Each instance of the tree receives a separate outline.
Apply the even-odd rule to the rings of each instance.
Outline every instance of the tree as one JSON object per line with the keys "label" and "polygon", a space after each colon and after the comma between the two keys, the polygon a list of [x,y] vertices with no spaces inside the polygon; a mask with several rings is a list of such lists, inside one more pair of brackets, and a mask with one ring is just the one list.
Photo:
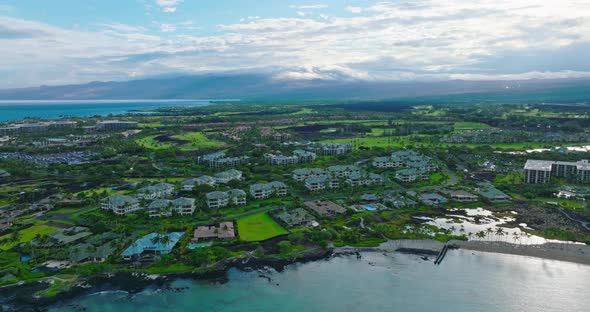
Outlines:
{"label": "tree", "polygon": [[291,251],[292,245],[289,241],[282,241],[278,243],[279,249],[281,254],[287,254]]}

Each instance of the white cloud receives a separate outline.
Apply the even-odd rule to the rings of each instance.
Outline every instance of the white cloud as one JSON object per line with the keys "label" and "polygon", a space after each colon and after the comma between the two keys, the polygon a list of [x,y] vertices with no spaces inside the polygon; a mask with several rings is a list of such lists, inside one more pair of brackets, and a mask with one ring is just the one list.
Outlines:
{"label": "white cloud", "polygon": [[160,25],[160,31],[163,32],[175,32],[177,29],[176,25],[172,24],[169,24],[165,23]]}
{"label": "white cloud", "polygon": [[177,10],[177,6],[183,2],[183,0],[156,0],[156,4],[161,7],[163,12],[168,13],[175,13]]}
{"label": "white cloud", "polygon": [[363,10],[363,8],[359,7],[352,6],[348,6],[347,5],[346,10],[349,12],[357,14],[362,12]]}
{"label": "white cloud", "polygon": [[290,5],[289,7],[294,9],[303,10],[308,10],[321,9],[328,8],[328,5],[318,4],[313,4],[309,5]]}
{"label": "white cloud", "polygon": [[[156,23],[148,29],[138,26],[113,23],[100,25],[101,29],[95,32],[65,29],[31,21],[0,16],[0,87],[7,87],[122,79],[175,72],[191,73],[236,70],[262,70],[273,68],[278,78],[325,79],[405,80],[422,79],[501,79],[559,77],[587,77],[590,72],[590,60],[586,56],[590,43],[590,3],[585,0],[570,0],[567,5],[553,1],[501,0],[480,0],[466,1],[433,0],[405,2],[380,2],[361,9],[363,14],[343,17],[335,15],[325,16],[300,9],[306,16],[294,18],[248,16],[233,24],[218,25],[217,32],[202,37],[190,31],[196,26],[192,20],[174,23]],[[165,2],[163,7],[178,3]],[[150,29],[162,32],[150,33]]]}

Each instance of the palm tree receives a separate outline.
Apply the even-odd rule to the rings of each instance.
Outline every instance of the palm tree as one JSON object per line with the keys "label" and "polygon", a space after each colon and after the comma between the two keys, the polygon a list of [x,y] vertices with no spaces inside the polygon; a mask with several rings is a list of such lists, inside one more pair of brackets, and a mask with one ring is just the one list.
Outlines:
{"label": "palm tree", "polygon": [[486,237],[486,232],[482,230],[482,231],[477,232],[476,235],[480,240],[484,240],[482,239]]}
{"label": "palm tree", "polygon": [[[519,233],[515,231],[514,233],[513,231],[513,239],[515,242],[516,244],[516,241],[520,239],[520,237]],[[519,244],[520,246],[520,243]]]}
{"label": "palm tree", "polygon": [[501,238],[505,235],[504,229],[500,227],[499,226],[496,230],[495,234]]}
{"label": "palm tree", "polygon": [[474,234],[472,232],[468,232],[467,235],[469,240],[471,240]]}
{"label": "palm tree", "polygon": [[486,231],[487,235],[486,235],[489,241],[489,236],[494,232],[492,228],[487,228]]}

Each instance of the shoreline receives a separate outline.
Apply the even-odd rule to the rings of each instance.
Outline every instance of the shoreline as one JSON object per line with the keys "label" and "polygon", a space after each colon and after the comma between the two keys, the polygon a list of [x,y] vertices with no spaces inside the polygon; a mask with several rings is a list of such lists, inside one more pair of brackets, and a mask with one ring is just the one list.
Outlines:
{"label": "shoreline", "polygon": [[[80,279],[78,283],[68,291],[51,298],[34,298],[33,294],[43,286],[40,282],[12,286],[0,290],[0,294],[6,297],[0,302],[0,309],[4,303],[15,311],[23,309],[31,309],[46,310],[51,307],[65,306],[71,300],[77,297],[108,291],[124,291],[131,295],[142,291],[149,287],[164,287],[175,279],[209,280],[223,283],[227,281],[227,271],[233,268],[243,271],[265,271],[271,268],[279,272],[283,271],[289,265],[329,259],[334,257],[358,255],[363,252],[369,252],[406,253],[436,257],[445,244],[434,240],[390,240],[377,247],[352,247],[348,246],[318,250],[293,258],[286,259],[278,258],[252,258],[244,264],[242,257],[229,259],[216,264],[207,271],[197,272],[183,272],[154,275],[135,272],[106,272]],[[460,249],[491,253],[507,254],[583,264],[590,265],[590,245],[572,244],[546,243],[542,245],[518,245],[500,242],[451,240],[447,243],[451,249]]]}

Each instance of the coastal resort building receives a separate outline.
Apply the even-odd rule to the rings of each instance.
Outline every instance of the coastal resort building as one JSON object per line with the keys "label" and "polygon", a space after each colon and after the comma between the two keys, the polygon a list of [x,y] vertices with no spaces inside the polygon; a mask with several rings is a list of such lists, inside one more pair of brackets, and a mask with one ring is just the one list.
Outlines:
{"label": "coastal resort building", "polygon": [[205,164],[212,168],[235,167],[249,162],[249,156],[231,157],[226,157],[226,153],[221,152],[214,153],[205,155],[198,157],[198,162]]}
{"label": "coastal resort building", "polygon": [[330,201],[309,201],[304,203],[306,207],[320,216],[329,218],[333,218],[340,214],[347,212],[345,208]]}
{"label": "coastal resort building", "polygon": [[347,180],[344,182],[352,186],[362,186],[381,185],[385,182],[382,176],[377,174],[372,173],[366,174],[356,173],[356,172],[352,174],[351,174]]}
{"label": "coastal resort building", "polygon": [[286,184],[282,182],[278,181],[274,181],[267,184],[262,183],[254,184],[250,186],[250,193],[253,198],[258,199],[264,199],[268,198],[272,196],[286,196],[288,193],[288,189]]}
{"label": "coastal resort building", "polygon": [[184,234],[184,232],[171,232],[173,233],[165,234],[151,233],[137,240],[120,255],[126,260],[136,259],[143,260],[149,259],[158,254],[169,254]]}
{"label": "coastal resort building", "polygon": [[233,189],[225,192],[219,191],[210,192],[206,194],[206,200],[207,206],[211,209],[216,209],[226,207],[230,205],[235,206],[241,206],[246,204],[246,199],[247,195],[243,190],[237,189]]}
{"label": "coastal resort building", "polygon": [[112,211],[116,215],[124,216],[134,212],[142,209],[137,198],[129,196],[115,194],[117,195],[112,195],[102,200],[101,205],[102,210],[108,210]]}
{"label": "coastal resort building", "polygon": [[327,168],[327,171],[332,174],[335,178],[341,179],[343,178],[347,178],[354,174],[360,174],[361,172],[359,167],[352,165],[336,165]]}
{"label": "coastal resort building", "polygon": [[235,236],[235,231],[233,222],[223,222],[216,226],[199,226],[194,230],[194,234],[192,239],[192,243],[195,244],[200,242],[204,240],[232,240]]}
{"label": "coastal resort building", "polygon": [[583,160],[576,162],[555,161],[537,160],[527,160],[524,167],[525,175],[525,182],[532,184],[541,184],[548,183],[551,179],[551,177],[560,177],[574,179],[580,182],[586,182],[590,181],[590,164],[588,160]]}
{"label": "coastal resort building", "polygon": [[314,143],[312,148],[317,154],[331,156],[341,155],[352,151],[354,146],[350,143]]}
{"label": "coastal resort building", "polygon": [[303,150],[295,150],[292,156],[279,155],[271,154],[265,154],[264,157],[271,165],[285,166],[314,161],[316,158],[316,154],[312,152]]}
{"label": "coastal resort building", "polygon": [[410,169],[405,169],[399,170],[395,172],[395,179],[400,181],[402,182],[409,183],[414,182],[420,180],[428,180],[430,176],[428,172],[426,171],[413,168],[408,168]]}

